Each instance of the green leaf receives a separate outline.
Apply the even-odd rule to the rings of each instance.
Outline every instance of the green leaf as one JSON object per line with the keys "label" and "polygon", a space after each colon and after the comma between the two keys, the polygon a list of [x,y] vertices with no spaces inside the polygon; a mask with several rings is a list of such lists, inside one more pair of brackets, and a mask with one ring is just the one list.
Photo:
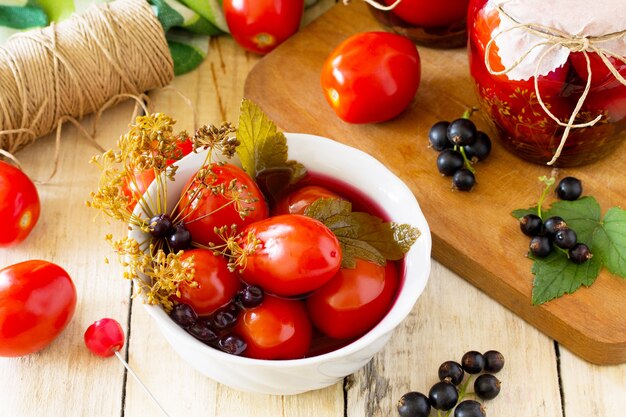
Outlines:
{"label": "green leaf", "polygon": [[590,286],[596,279],[599,273],[601,266],[601,261],[596,257],[591,258],[590,260],[582,264],[576,264],[570,261],[565,254],[559,251],[555,251],[546,258],[536,258],[532,268],[532,272],[535,276],[532,294],[532,302],[534,305],[541,304],[566,294],[571,294],[582,286]]}
{"label": "green leaf", "polygon": [[595,257],[600,258],[610,272],[623,278],[626,278],[626,211],[617,207],[609,209],[604,218],[601,226],[594,237],[592,251]]}
{"label": "green leaf", "polygon": [[563,218],[569,227],[575,231],[578,237],[578,241],[586,244],[593,249],[593,241],[595,232],[600,226],[601,210],[597,201],[592,197],[585,197],[572,201],[558,201],[552,204],[551,208],[544,212],[543,219],[553,216],[559,216]]}
{"label": "green leaf", "polygon": [[538,211],[537,210],[537,206],[533,206],[533,207],[526,209],[517,209],[511,212],[511,215],[518,220],[525,216],[529,214],[533,214],[537,215]]}
{"label": "green leaf", "polygon": [[278,130],[276,126],[261,110],[258,106],[249,100],[244,99],[241,106],[241,112],[237,134],[240,144],[237,148],[237,153],[241,161],[243,168],[251,177],[256,178],[266,170],[287,170],[290,174],[290,183],[295,183],[307,173],[303,165],[295,161],[288,160],[288,149],[285,135]]}
{"label": "green leaf", "polygon": [[358,212],[352,212],[352,206],[350,202],[341,199],[331,198],[320,198],[312,203],[305,211],[305,215],[319,220],[332,230],[338,238],[342,248],[342,268],[355,268],[357,257],[384,266],[387,260],[400,260],[415,242],[420,234],[419,230],[409,225],[386,222],[379,218],[366,213]]}

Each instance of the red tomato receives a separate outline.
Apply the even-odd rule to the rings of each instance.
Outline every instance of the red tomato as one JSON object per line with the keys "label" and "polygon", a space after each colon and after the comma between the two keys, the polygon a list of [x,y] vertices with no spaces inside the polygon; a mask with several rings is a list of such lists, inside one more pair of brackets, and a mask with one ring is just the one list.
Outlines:
{"label": "red tomato", "polygon": [[266,54],[298,31],[304,8],[304,0],[224,0],[223,7],[226,20],[231,34],[237,43],[247,50],[259,54]]}
{"label": "red tomato", "polygon": [[178,301],[190,305],[198,315],[207,315],[211,314],[221,307],[227,304],[236,294],[240,288],[241,282],[236,274],[228,270],[226,259],[220,256],[215,256],[211,251],[203,249],[186,250],[180,259],[193,258],[194,266],[195,270],[194,279],[199,285],[194,288],[184,283],[180,287],[181,297],[173,297]]}
{"label": "red tomato", "polygon": [[[403,0],[393,9],[393,13],[405,21],[412,24],[424,27],[448,26],[459,22],[463,22],[467,14],[469,0]],[[394,4],[397,0],[383,0],[387,6]]]}
{"label": "red tomato", "polygon": [[406,109],[416,94],[420,80],[420,59],[415,45],[403,36],[382,32],[367,32],[352,36],[339,45],[331,54],[324,63],[321,74],[321,83],[326,99],[338,116],[343,120],[350,123],[372,123],[385,121],[394,118]]}
{"label": "red tomato", "polygon": [[385,316],[389,309],[398,285],[398,281],[396,269],[393,263],[388,262],[386,268],[367,261],[357,259],[356,268],[352,269],[342,268],[331,280],[308,297],[306,302],[309,315],[314,325],[325,334],[331,337],[340,339],[360,336],[373,327]]}
{"label": "red tomato", "polygon": [[304,214],[305,210],[315,201],[321,198],[341,198],[339,195],[323,187],[311,185],[301,188],[287,195],[278,202],[274,210],[276,214]]}
{"label": "red tomato", "polygon": [[16,167],[0,160],[0,247],[7,247],[21,242],[26,238],[37,223],[40,213],[40,203],[36,187],[26,174]]}
{"label": "red tomato", "polygon": [[0,271],[0,356],[9,357],[14,357],[26,355],[36,352],[46,347],[62,332],[73,316],[76,303],[76,291],[73,283],[67,272],[57,265],[42,260],[31,260],[6,267]]}
{"label": "red tomato", "polygon": [[247,283],[261,286],[265,291],[282,296],[292,296],[306,293],[320,287],[335,275],[341,264],[341,249],[337,238],[330,229],[317,220],[301,215],[280,215],[249,225],[243,232],[244,237],[252,232],[261,242],[261,246],[248,256],[245,268],[241,273],[242,277]]}
{"label": "red tomato", "polygon": [[113,319],[109,318],[104,318],[95,322],[87,328],[84,334],[84,341],[87,348],[96,355],[102,357],[108,357],[112,356],[117,352],[121,350],[125,341],[124,333],[120,323]]}
{"label": "red tomato", "polygon": [[244,311],[239,316],[234,331],[247,343],[247,347],[243,354],[247,357],[259,359],[296,359],[304,357],[308,350],[312,339],[312,327],[306,312],[306,308],[301,301],[278,298],[270,295],[266,295],[263,302],[258,306]]}
{"label": "red tomato", "polygon": [[[587,53],[590,60],[591,76],[591,87],[606,89],[622,85],[611,72],[599,55],[595,53]],[[582,82],[582,86],[586,85],[588,75],[587,66],[587,62],[582,52],[572,52],[569,57],[571,63]],[[619,72],[622,77],[626,77],[626,63],[612,57],[607,57],[609,61],[615,68]]]}
{"label": "red tomato", "polygon": [[[237,230],[241,230],[247,225],[268,217],[268,209],[263,196],[255,182],[240,168],[231,164],[220,165],[212,163],[211,168],[212,174],[207,175],[203,184],[213,187],[224,186],[226,190],[222,193],[213,193],[210,188],[204,188],[199,179],[195,176],[191,178],[186,187],[187,191],[181,198],[179,206],[185,225],[191,234],[193,241],[208,246],[210,242],[217,244],[224,243],[214,232],[215,227],[237,225]],[[237,194],[240,200],[240,208],[246,208],[250,210],[243,219],[232,197]],[[232,191],[228,190],[229,185],[235,180],[236,190]],[[196,194],[200,190],[201,195]]]}

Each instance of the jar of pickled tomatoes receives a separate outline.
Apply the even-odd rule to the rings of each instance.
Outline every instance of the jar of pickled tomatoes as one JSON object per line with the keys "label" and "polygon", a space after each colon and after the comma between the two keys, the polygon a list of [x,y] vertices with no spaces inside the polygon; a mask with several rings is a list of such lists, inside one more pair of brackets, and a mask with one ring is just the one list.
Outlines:
{"label": "jar of pickled tomatoes", "polygon": [[[469,0],[402,0],[391,10],[385,11],[370,5],[370,9],[375,18],[387,29],[407,37],[416,43],[422,45],[440,48],[453,48],[467,45],[467,30],[466,19]],[[397,0],[371,0],[384,7],[389,7],[395,4]]]}
{"label": "jar of pickled tomatoes", "polygon": [[531,162],[561,166],[573,166],[591,163],[616,150],[626,135],[626,11],[621,0],[598,0],[592,8],[587,0],[471,0],[468,15],[469,61],[481,107],[488,115],[506,148],[516,155]]}

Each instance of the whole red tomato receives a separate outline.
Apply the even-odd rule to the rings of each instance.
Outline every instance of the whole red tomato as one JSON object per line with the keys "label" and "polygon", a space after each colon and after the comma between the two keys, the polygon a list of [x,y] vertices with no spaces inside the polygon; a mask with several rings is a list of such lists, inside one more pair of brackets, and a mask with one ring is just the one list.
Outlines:
{"label": "whole red tomato", "polygon": [[278,202],[274,210],[275,214],[304,214],[305,210],[315,201],[321,198],[341,198],[339,195],[323,187],[311,185],[303,187],[287,195]]}
{"label": "whole red tomato", "polygon": [[26,174],[14,166],[4,162],[0,161],[0,247],[7,247],[21,242],[26,238],[37,223],[40,213],[40,202],[36,187]]}
{"label": "whole red tomato", "polygon": [[[469,0],[403,0],[393,9],[393,13],[405,21],[412,24],[424,27],[448,26],[459,22],[463,22],[467,14]],[[387,6],[394,4],[397,0],[383,0]]]}
{"label": "whole red tomato", "polygon": [[328,336],[339,339],[350,338],[360,336],[373,327],[383,318],[389,309],[395,293],[398,283],[396,268],[392,262],[388,262],[386,267],[382,267],[368,261],[357,259],[356,268],[352,269],[342,268],[331,280],[308,297],[306,302],[309,315],[314,325]]}
{"label": "whole red tomato", "polygon": [[247,283],[260,286],[266,291],[281,296],[292,296],[306,293],[318,288],[331,279],[340,268],[342,256],[341,249],[337,238],[332,231],[319,221],[305,216],[288,214],[272,217],[249,225],[243,232],[244,239],[250,232],[260,240],[260,247],[247,257],[247,261],[241,275]]}
{"label": "whole red tomato", "polygon": [[226,259],[220,256],[215,256],[211,251],[203,249],[194,249],[185,251],[181,258],[182,260],[192,257],[195,271],[194,277],[194,281],[198,283],[198,287],[191,287],[184,283],[180,286],[180,297],[173,297],[178,301],[190,305],[198,315],[207,315],[211,314],[221,307],[225,305],[235,296],[241,285],[241,282],[236,274],[228,270]]}
{"label": "whole red tomato", "polygon": [[299,28],[304,8],[304,0],[224,0],[223,5],[224,14],[231,34],[237,43],[247,50],[259,54],[266,54],[295,33]]}
{"label": "whole red tomato", "polygon": [[420,80],[420,59],[415,45],[403,36],[382,32],[367,32],[352,36],[339,45],[330,55],[324,63],[321,74],[321,83],[325,97],[338,116],[343,120],[350,123],[370,123],[386,121],[397,116],[406,109],[416,94]]}
{"label": "whole red tomato", "polygon": [[[217,227],[237,225],[239,231],[249,224],[267,218],[268,214],[268,208],[263,196],[255,182],[240,168],[231,164],[220,165],[212,163],[210,172],[202,181],[196,176],[192,177],[186,186],[187,192],[182,195],[179,205],[179,210],[186,226],[192,236],[193,241],[208,246],[210,242],[217,244],[225,243],[216,234],[213,230]],[[224,186],[223,192],[212,192],[215,188]],[[241,209],[248,209],[247,214],[242,218]],[[230,185],[234,185],[234,189],[229,189]],[[202,188],[206,185],[210,188]]]}
{"label": "whole red tomato", "polygon": [[52,263],[39,260],[32,260],[13,265],[0,270],[0,356],[11,357],[22,356],[36,352],[46,347],[62,332],[73,316],[76,303],[76,291],[73,283],[67,272],[60,267]]}
{"label": "whole red tomato", "polygon": [[296,359],[304,357],[308,350],[312,339],[312,327],[306,312],[306,308],[301,301],[278,298],[267,294],[259,306],[244,311],[238,318],[234,331],[246,342],[247,346],[244,355],[251,358],[262,359]]}

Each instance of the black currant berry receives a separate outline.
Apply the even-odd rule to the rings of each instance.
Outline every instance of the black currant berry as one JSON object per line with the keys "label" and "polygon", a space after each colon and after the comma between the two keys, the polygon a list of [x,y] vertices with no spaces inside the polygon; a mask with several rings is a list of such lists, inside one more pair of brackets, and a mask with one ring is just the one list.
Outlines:
{"label": "black currant berry", "polygon": [[454,417],[485,417],[486,413],[484,407],[479,402],[472,400],[465,400],[460,403],[456,408],[454,413]]}
{"label": "black currant berry", "polygon": [[264,298],[264,292],[262,288],[258,286],[254,285],[250,285],[243,289],[240,293],[238,299],[239,302],[243,308],[252,308],[257,306],[261,304]]}
{"label": "black currant berry", "polygon": [[520,220],[520,228],[522,232],[526,235],[531,237],[540,235],[543,231],[543,223],[540,217],[533,214],[529,214],[524,216]]}
{"label": "black currant berry", "polygon": [[487,158],[491,151],[492,146],[491,141],[487,134],[481,131],[477,131],[475,136],[475,140],[472,144],[464,146],[464,150],[467,158],[475,163],[483,160]]}
{"label": "black currant berry", "polygon": [[454,361],[446,361],[440,365],[438,372],[439,379],[442,381],[449,379],[450,382],[455,385],[459,385],[462,381],[464,377],[464,373],[463,369],[460,364]]}
{"label": "black currant berry", "polygon": [[397,403],[397,409],[400,417],[428,417],[430,413],[431,407],[426,396],[424,394],[417,392],[410,392],[403,395]]}
{"label": "black currant berry", "polygon": [[475,177],[473,173],[469,170],[465,168],[462,168],[455,172],[452,180],[454,188],[460,191],[470,191],[475,184]]}
{"label": "black currant berry", "polygon": [[220,309],[212,315],[212,325],[215,329],[222,330],[229,328],[235,325],[238,315],[238,310],[234,304],[229,304],[229,305]]}
{"label": "black currant berry", "polygon": [[218,348],[224,352],[235,355],[240,355],[244,352],[247,347],[247,344],[241,338],[234,334],[230,334],[220,338],[217,344]]}
{"label": "black currant berry", "polygon": [[485,361],[484,371],[491,373],[496,373],[500,371],[504,366],[505,361],[503,356],[499,351],[491,350],[484,353],[483,354]]}
{"label": "black currant berry", "polygon": [[461,362],[462,366],[466,373],[472,374],[476,374],[481,372],[484,368],[485,360],[483,356],[480,352],[474,351],[467,351],[463,356]]}
{"label": "black currant berry", "polygon": [[191,234],[184,225],[185,224],[179,223],[175,228],[172,234],[168,238],[168,242],[171,250],[175,253],[179,251],[188,249],[191,247],[191,243],[192,239]]}
{"label": "black currant berry", "polygon": [[456,386],[448,382],[443,381],[435,384],[430,389],[428,398],[432,407],[438,410],[446,411],[452,409],[456,404],[458,400],[458,392]]}
{"label": "black currant berry", "polygon": [[552,251],[553,248],[550,239],[546,236],[534,236],[531,240],[529,245],[529,249],[532,255],[539,258],[543,258],[548,256]]}
{"label": "black currant berry", "polygon": [[572,177],[564,177],[558,184],[555,191],[559,199],[572,201],[577,199],[581,196],[582,192],[582,183],[579,179]]}
{"label": "black currant berry", "polygon": [[501,382],[494,375],[488,374],[483,374],[476,379],[474,383],[474,391],[477,396],[482,399],[486,400],[495,398],[499,394],[501,386]]}
{"label": "black currant berry", "polygon": [[178,324],[182,327],[186,328],[194,324],[198,317],[192,307],[186,304],[181,303],[174,306],[170,313],[170,317]]}
{"label": "black currant berry", "polygon": [[429,131],[428,136],[431,147],[437,151],[441,151],[445,149],[453,147],[453,145],[448,139],[447,134],[447,130],[450,123],[446,121],[441,121],[434,124]]}
{"label": "black currant berry", "polygon": [[477,130],[475,124],[471,120],[463,118],[454,120],[449,124],[447,131],[447,136],[451,143],[455,144],[453,145],[466,146],[471,144],[475,142]]}
{"label": "black currant berry", "polygon": [[212,328],[209,321],[205,319],[200,319],[188,328],[188,332],[199,340],[208,344],[213,343],[218,339],[218,336]]}
{"label": "black currant berry", "polygon": [[577,234],[572,229],[568,228],[564,228],[556,232],[554,239],[554,243],[559,247],[563,249],[568,249],[574,246],[577,242]]}
{"label": "black currant berry", "polygon": [[577,264],[581,264],[587,261],[593,257],[593,256],[588,246],[582,243],[578,243],[571,247],[568,252],[571,261]]}
{"label": "black currant berry", "polygon": [[556,232],[567,227],[567,225],[561,217],[557,216],[552,216],[544,221],[544,229],[547,237],[553,240]]}
{"label": "black currant berry", "polygon": [[170,217],[166,214],[161,214],[151,218],[149,226],[150,233],[153,237],[158,238],[162,238],[166,237],[171,234],[173,225]]}
{"label": "black currant berry", "polygon": [[464,166],[464,161],[463,157],[460,152],[450,149],[444,149],[439,155],[437,159],[437,167],[440,173],[446,176],[451,176],[460,169]]}

